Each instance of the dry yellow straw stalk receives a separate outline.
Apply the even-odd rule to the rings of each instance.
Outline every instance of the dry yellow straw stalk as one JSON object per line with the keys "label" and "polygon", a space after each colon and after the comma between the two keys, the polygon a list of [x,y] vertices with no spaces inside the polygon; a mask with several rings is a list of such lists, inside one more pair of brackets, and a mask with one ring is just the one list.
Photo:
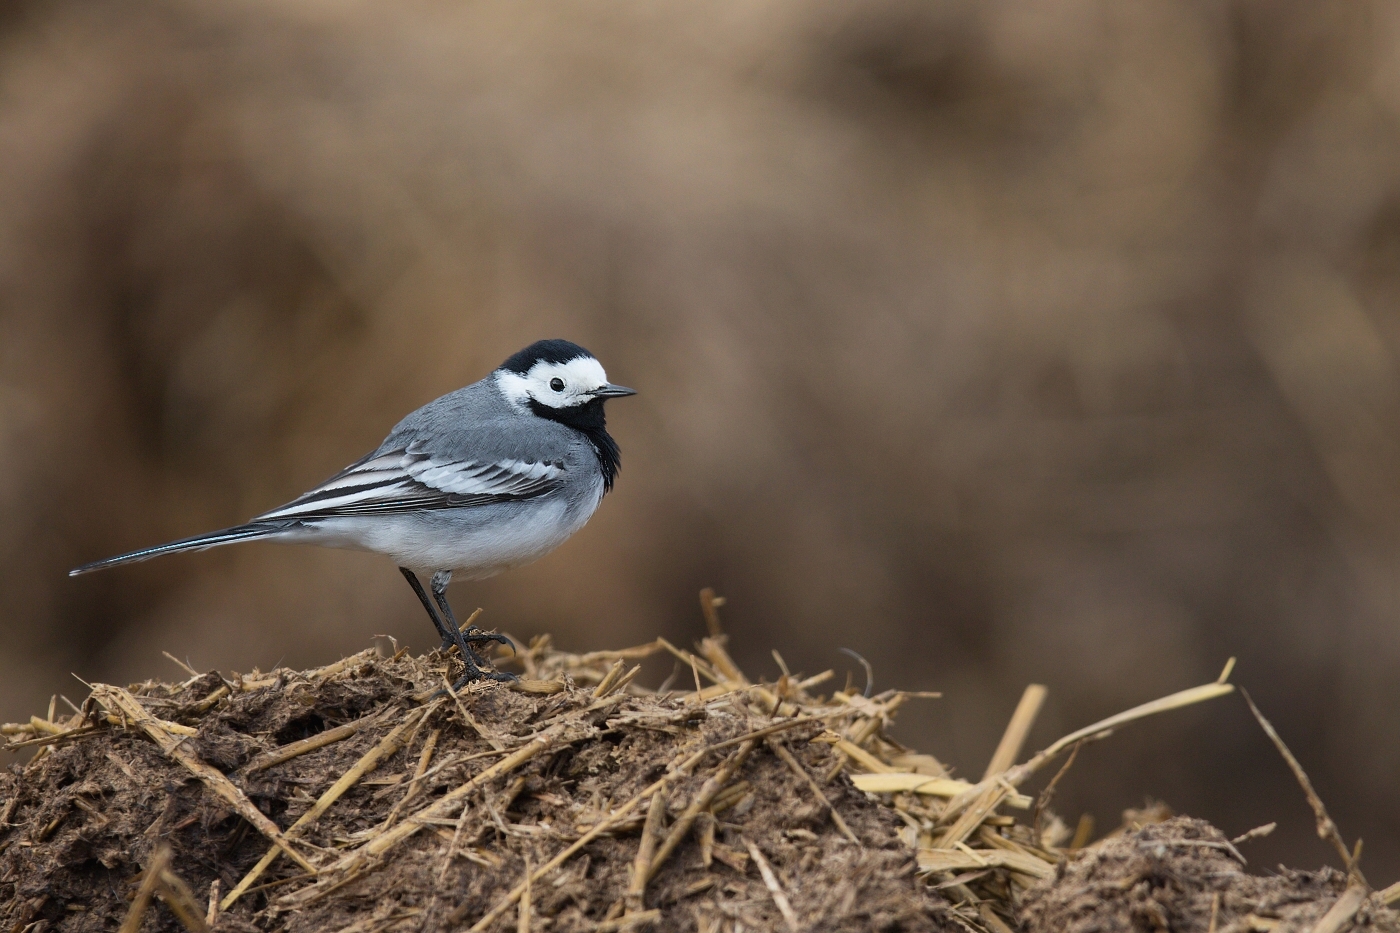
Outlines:
{"label": "dry yellow straw stalk", "polygon": [[805,782],[816,798],[820,800],[827,810],[838,828],[849,841],[859,846],[860,842],[849,827],[844,818],[832,805],[821,788],[790,752],[780,738],[770,737],[765,740],[770,749],[777,754],[797,777]]}
{"label": "dry yellow straw stalk", "polygon": [[193,933],[207,933],[208,929],[204,912],[200,907],[188,885],[167,866],[159,872],[159,885],[155,893],[166,905],[185,929]]}
{"label": "dry yellow straw stalk", "polygon": [[1310,806],[1315,813],[1317,836],[1330,842],[1337,850],[1348,871],[1356,877],[1360,878],[1352,853],[1347,847],[1336,825],[1332,820],[1306,773],[1272,725],[1263,715],[1246,692],[1242,691],[1247,704],[1257,721],[1285,760],[1304,792]]}
{"label": "dry yellow straw stalk", "polygon": [[1368,892],[1366,885],[1353,881],[1328,911],[1312,929],[1311,933],[1338,933],[1350,925],[1352,919],[1366,900]]}
{"label": "dry yellow straw stalk", "polygon": [[1048,692],[1045,686],[1038,684],[1031,684],[1026,687],[1022,697],[983,775],[984,780],[1008,769],[1015,764]]}
{"label": "dry yellow straw stalk", "polygon": [[168,846],[160,845],[155,850],[147,864],[138,889],[121,927],[118,933],[138,933],[147,910],[159,884],[160,872],[169,866],[171,854]]}
{"label": "dry yellow straw stalk", "polygon": [[626,908],[629,913],[639,913],[644,907],[645,890],[651,874],[650,869],[655,852],[666,808],[666,801],[664,792],[657,792],[652,796],[641,834],[641,838],[632,869],[632,875],[626,898]]}
{"label": "dry yellow straw stalk", "polygon": [[254,757],[240,769],[241,773],[248,774],[278,765],[301,755],[352,736],[365,727],[378,720],[384,715],[382,711],[369,714],[357,720],[326,730],[304,739],[284,745],[271,751]]}
{"label": "dry yellow straw stalk", "polygon": [[621,659],[617,659],[604,677],[595,688],[592,695],[595,700],[604,697],[610,692],[613,685],[622,675],[625,668],[625,662]]}
{"label": "dry yellow straw stalk", "polygon": [[[851,775],[850,779],[858,789],[871,793],[890,793],[913,792],[922,795],[953,798],[979,786],[961,780],[946,778],[932,778],[926,775],[903,772],[887,772]],[[1005,801],[1008,805],[1022,809],[1028,809],[1033,801],[1029,796],[1018,794],[1008,794]]]}
{"label": "dry yellow straw stalk", "polygon": [[799,933],[800,928],[797,917],[785,893],[778,882],[775,874],[760,850],[750,841],[745,838],[744,843],[751,857],[759,869],[761,876],[775,903],[792,933]]}
{"label": "dry yellow straw stalk", "polygon": [[1054,865],[1028,853],[999,849],[987,849],[955,848],[951,849],[921,849],[918,853],[917,860],[920,870],[926,872],[953,872],[968,871],[986,868],[1005,868],[1038,878],[1053,877],[1055,870]]}

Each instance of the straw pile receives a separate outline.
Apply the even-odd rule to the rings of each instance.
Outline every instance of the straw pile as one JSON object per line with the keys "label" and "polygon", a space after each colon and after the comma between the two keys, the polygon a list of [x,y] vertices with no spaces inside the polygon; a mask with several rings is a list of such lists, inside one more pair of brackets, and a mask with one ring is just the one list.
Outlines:
{"label": "straw pile", "polygon": [[[1233,929],[1400,929],[1388,906],[1400,889],[1371,894],[1358,870],[1253,878],[1234,845],[1204,823],[1149,814],[1092,847],[1019,788],[1050,761],[1131,721],[1229,693],[1226,677],[1095,723],[1015,765],[1045,691],[1029,687],[981,781],[956,780],[935,757],[906,750],[885,734],[896,710],[919,695],[894,690],[869,697],[851,685],[823,695],[833,672],[752,683],[730,658],[709,601],[711,632],[692,653],[660,640],[631,649],[570,655],[538,637],[516,658],[522,681],[447,690],[457,664],[454,655],[363,652],[319,670],[233,676],[195,672],[184,682],[94,686],[81,708],[3,727],[11,749],[39,748],[32,761],[0,776],[0,930],[380,931],[401,930],[898,930]],[[672,654],[689,689],[647,690],[635,682],[643,658]]]}

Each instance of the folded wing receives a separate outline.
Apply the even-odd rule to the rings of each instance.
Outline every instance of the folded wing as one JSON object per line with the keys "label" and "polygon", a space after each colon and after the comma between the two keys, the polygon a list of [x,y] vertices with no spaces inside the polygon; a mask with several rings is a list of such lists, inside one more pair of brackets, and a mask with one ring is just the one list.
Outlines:
{"label": "folded wing", "polygon": [[555,489],[564,478],[563,462],[511,460],[484,461],[435,459],[410,445],[407,449],[376,453],[353,465],[291,503],[257,517],[254,522],[283,519],[309,519],[469,507],[538,497]]}

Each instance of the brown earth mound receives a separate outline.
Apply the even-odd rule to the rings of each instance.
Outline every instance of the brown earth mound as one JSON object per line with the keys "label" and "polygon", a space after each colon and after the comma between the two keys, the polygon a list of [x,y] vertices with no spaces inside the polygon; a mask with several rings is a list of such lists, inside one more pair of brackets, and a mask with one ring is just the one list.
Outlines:
{"label": "brown earth mound", "polygon": [[[936,758],[909,752],[883,735],[891,714],[912,695],[893,691],[867,698],[851,687],[823,697],[813,691],[831,675],[751,685],[713,637],[694,656],[661,641],[626,651],[565,655],[540,638],[521,654],[521,684],[474,684],[455,695],[439,692],[455,671],[451,656],[380,658],[373,649],[317,671],[224,677],[210,672],[177,684],[97,685],[81,711],[5,727],[13,748],[40,747],[33,760],[0,775],[0,931],[256,930],[299,931],[480,930],[893,930],[1032,931],[1308,929],[1330,909],[1363,928],[1400,930],[1394,913],[1336,872],[1244,875],[1231,844],[1206,824],[1181,819],[1124,831],[1078,854],[1059,849],[1064,826],[1040,810],[1019,821],[997,811],[1031,806],[1014,788],[1057,748],[1012,769],[1027,717],[1012,722],[995,774],[977,785],[951,779]],[[653,693],[636,686],[633,661],[665,650],[679,657],[697,690]],[[1114,717],[1121,722],[1229,690],[1215,684]],[[1104,730],[1102,722],[1057,744],[1059,749]]]}
{"label": "brown earth mound", "polygon": [[1329,929],[1400,931],[1400,915],[1365,897],[1364,889],[1349,889],[1346,875],[1328,867],[1314,873],[1281,868],[1277,874],[1259,876],[1246,873],[1244,857],[1218,829],[1200,820],[1178,817],[1159,824],[1144,826],[1106,840],[1063,864],[1053,881],[1033,888],[1024,900],[1022,918],[1028,933],[1094,933],[1098,931],[1218,931],[1321,930],[1318,924],[1331,911],[1340,925]]}

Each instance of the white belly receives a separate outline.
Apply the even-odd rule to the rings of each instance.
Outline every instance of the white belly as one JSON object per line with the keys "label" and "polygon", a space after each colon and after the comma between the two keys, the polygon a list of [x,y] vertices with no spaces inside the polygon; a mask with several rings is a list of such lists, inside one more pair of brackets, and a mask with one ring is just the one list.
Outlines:
{"label": "white belly", "polygon": [[394,515],[351,516],[322,520],[314,526],[285,533],[284,540],[367,550],[388,556],[400,566],[423,572],[451,570],[466,579],[481,579],[540,558],[564,542],[587,522],[597,507],[603,492],[600,480],[596,494],[579,501],[554,497],[459,509],[428,510]]}

